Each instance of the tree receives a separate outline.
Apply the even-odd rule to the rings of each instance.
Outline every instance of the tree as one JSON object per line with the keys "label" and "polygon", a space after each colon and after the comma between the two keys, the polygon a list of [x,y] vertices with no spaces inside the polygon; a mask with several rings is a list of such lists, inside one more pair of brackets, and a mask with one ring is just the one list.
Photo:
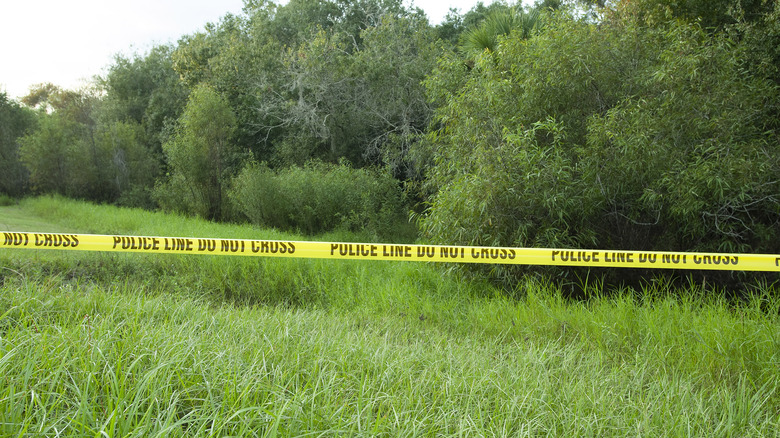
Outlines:
{"label": "tree", "polygon": [[[436,114],[436,129],[430,134],[434,163],[429,172],[430,206],[420,225],[432,243],[481,245],[699,251],[772,252],[780,251],[780,162],[777,84],[744,68],[744,47],[722,34],[713,34],[696,25],[673,19],[649,26],[644,19],[620,11],[598,24],[562,15],[548,21],[542,34],[525,40],[517,32],[497,43],[494,56],[477,56],[475,69],[465,72],[457,57],[443,58],[437,71],[427,82],[432,97],[441,103]],[[491,271],[516,279],[515,267]]]}
{"label": "tree", "polygon": [[460,34],[462,31],[463,19],[456,8],[450,8],[444,18],[442,22],[434,27],[439,38],[453,45],[457,44]]}
{"label": "tree", "polygon": [[28,174],[19,158],[19,139],[34,127],[36,120],[33,112],[23,107],[16,102],[9,99],[6,93],[0,91],[0,193],[16,197],[22,196],[28,188]]}
{"label": "tree", "polygon": [[101,106],[100,123],[112,124],[116,122],[133,122],[143,127],[145,135],[137,140],[144,142],[149,149],[157,154],[161,154],[161,144],[165,140],[166,126],[173,124],[180,114],[186,102],[187,90],[174,69],[172,57],[173,46],[155,46],[145,55],[136,55],[130,58],[120,55],[116,56],[105,77],[100,79],[101,88],[105,91]]}
{"label": "tree", "polygon": [[313,157],[335,162],[344,157],[356,165],[390,163],[398,169],[409,145],[426,127],[432,111],[424,97],[421,81],[433,68],[436,57],[441,50],[432,30],[422,16],[396,17],[387,14],[376,26],[365,29],[361,34],[361,46],[353,51],[350,35],[322,31],[297,49],[287,51],[282,79],[276,85],[262,84],[257,87],[259,120],[267,120],[266,131],[285,130],[285,141],[277,145],[276,158],[283,164],[300,164]]}
{"label": "tree", "polygon": [[752,22],[759,21],[774,8],[776,1],[768,0],[619,0],[616,5],[617,9],[631,14],[648,24],[653,25],[672,19],[681,19],[690,23],[698,22],[705,29],[718,31],[742,21]]}
{"label": "tree", "polygon": [[274,30],[276,7],[272,3],[250,4],[247,9],[248,17],[225,16],[219,23],[206,25],[205,31],[183,37],[173,54],[173,68],[187,88],[192,89],[206,83],[226,98],[236,117],[237,123],[234,141],[239,148],[251,150],[259,160],[270,158],[271,144],[275,141],[277,132],[263,131],[257,127],[267,125],[265,120],[259,120],[255,109],[258,105],[255,87],[261,83],[276,87],[281,75],[283,46]]}
{"label": "tree", "polygon": [[32,86],[29,94],[21,100],[26,104],[39,110],[39,122],[37,128],[21,139],[20,158],[29,172],[33,190],[40,193],[57,193],[74,197],[99,199],[103,188],[98,182],[101,178],[97,175],[105,170],[99,164],[99,154],[95,144],[93,134],[96,123],[92,117],[92,113],[98,101],[97,96],[89,90],[79,91],[64,89],[49,83]]}
{"label": "tree", "polygon": [[368,126],[368,134],[362,141],[361,150],[362,158],[370,163],[388,166],[392,174],[401,179],[416,177],[415,164],[408,158],[413,145],[421,139],[433,116],[433,105],[426,99],[423,80],[434,70],[436,59],[444,50],[442,44],[436,40],[435,32],[420,16],[400,17],[387,16],[379,25],[365,30],[362,34],[363,48],[353,56],[352,74],[358,78],[362,92],[357,98],[357,112]]}
{"label": "tree", "polygon": [[524,40],[533,35],[541,25],[539,9],[534,9],[527,12],[518,8],[511,9],[494,12],[477,26],[465,32],[462,37],[462,50],[467,53],[478,53],[484,51],[494,52],[499,38],[508,36],[512,31],[517,32]]}
{"label": "tree", "polygon": [[153,208],[154,204],[151,199],[151,190],[159,173],[160,165],[159,157],[154,154],[145,143],[145,133],[142,125],[132,121],[118,121],[99,125],[95,133],[95,142],[100,154],[100,165],[105,169],[101,174],[103,179],[98,181],[107,193],[107,200],[126,206]]}
{"label": "tree", "polygon": [[53,107],[57,106],[56,102],[58,102],[57,95],[62,91],[59,87],[51,83],[44,83],[31,86],[28,94],[21,99],[21,102],[31,108],[37,108],[45,110],[49,110]]}
{"label": "tree", "polygon": [[[191,93],[183,113],[179,120],[173,137],[163,145],[170,169],[170,178],[166,185],[158,186],[158,199],[167,199],[162,207],[169,209],[187,211],[209,219],[223,219],[223,205],[226,183],[232,174],[241,158],[238,150],[230,141],[235,130],[236,120],[226,100],[211,87],[204,84],[196,87]],[[167,197],[172,192],[183,192],[187,197],[183,199]],[[170,203],[181,203],[184,205],[174,205]]]}
{"label": "tree", "polygon": [[21,161],[29,173],[33,190],[39,193],[56,193],[68,196],[78,197],[83,196],[85,182],[80,180],[79,175],[88,174],[91,162],[81,141],[83,133],[80,125],[59,113],[55,113],[50,115],[42,114],[39,118],[38,126],[36,130],[21,138],[19,153]]}
{"label": "tree", "polygon": [[[31,179],[38,191],[62,193],[70,196],[110,203],[116,199],[116,195],[106,183],[112,170],[107,162],[106,153],[96,141],[96,134],[99,124],[100,109],[102,105],[100,91],[95,87],[78,90],[69,90],[45,84],[32,90],[25,100],[36,105],[41,110],[41,119],[50,119],[40,124],[40,131],[32,132],[25,140],[24,160],[31,173]],[[48,163],[49,157],[44,156],[47,150],[55,156],[64,156],[59,163]],[[56,168],[50,172],[44,170],[52,166]]]}
{"label": "tree", "polygon": [[141,206],[150,206],[148,191],[153,185],[159,166],[157,158],[144,142],[145,137],[142,125],[134,120],[112,121],[107,115],[99,95],[88,90],[79,92],[44,86],[36,88],[26,100],[39,106],[38,126],[21,139],[20,157],[30,175],[30,180],[35,191],[41,193],[55,193],[103,202],[119,202],[126,205]]}
{"label": "tree", "polygon": [[[773,8],[767,12],[756,17],[746,17],[730,29],[730,35],[736,41],[742,41],[744,50],[744,66],[757,76],[768,78],[780,86],[780,2],[775,0]],[[772,2],[767,2],[768,7]]]}
{"label": "tree", "polygon": [[502,2],[496,1],[487,6],[480,0],[468,11],[461,15],[456,8],[450,8],[443,22],[436,26],[436,31],[440,38],[451,43],[453,46],[458,45],[461,40],[463,33],[476,28],[489,16],[505,14],[509,13],[511,8]]}
{"label": "tree", "polygon": [[294,48],[302,44],[318,32],[322,30],[328,33],[344,35],[350,42],[349,50],[359,49],[362,43],[361,32],[366,29],[378,25],[384,16],[403,16],[409,13],[400,0],[292,0],[282,6],[278,7],[272,21],[269,25],[271,31],[284,46]]}

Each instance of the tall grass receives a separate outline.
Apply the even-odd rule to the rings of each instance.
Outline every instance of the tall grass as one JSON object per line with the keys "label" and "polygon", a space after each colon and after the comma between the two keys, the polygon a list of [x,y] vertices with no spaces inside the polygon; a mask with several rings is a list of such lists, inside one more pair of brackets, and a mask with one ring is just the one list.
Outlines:
{"label": "tall grass", "polygon": [[[0,250],[0,435],[15,436],[298,436],[303,435],[628,436],[776,436],[780,426],[780,309],[777,286],[767,285],[743,303],[729,302],[695,286],[677,291],[661,286],[605,294],[595,287],[588,301],[568,301],[556,287],[530,278],[519,285],[516,299],[486,284],[444,273],[437,265],[394,262],[264,259]],[[296,239],[302,237],[243,226],[221,225],[188,218],[39,197],[0,211],[0,224],[26,216],[43,230],[211,237]]]}

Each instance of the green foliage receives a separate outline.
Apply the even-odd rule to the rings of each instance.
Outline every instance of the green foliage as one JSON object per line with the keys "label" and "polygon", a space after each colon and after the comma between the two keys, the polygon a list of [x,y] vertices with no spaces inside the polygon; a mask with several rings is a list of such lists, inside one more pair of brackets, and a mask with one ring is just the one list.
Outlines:
{"label": "green foliage", "polygon": [[344,158],[357,165],[384,163],[390,166],[397,175],[404,175],[406,152],[428,125],[432,111],[424,96],[421,81],[430,72],[441,49],[427,23],[418,16],[400,17],[385,15],[375,25],[362,31],[359,46],[348,34],[327,32],[322,30],[295,50],[287,50],[282,78],[271,78],[257,87],[260,119],[267,125],[260,127],[270,135],[277,130],[284,130],[283,140],[279,142],[272,160],[275,165],[301,164],[312,157],[334,162]]}
{"label": "green foliage", "polygon": [[[336,1],[332,2],[297,0],[280,6],[265,1],[247,2],[242,15],[226,15],[217,22],[207,24],[201,32],[183,36],[174,46],[156,46],[144,55],[118,56],[98,84],[99,93],[71,92],[46,83],[33,89],[25,104],[51,113],[58,128],[30,139],[28,162],[34,169],[37,190],[104,201],[149,205],[150,183],[128,185],[127,178],[111,168],[113,156],[104,133],[113,131],[119,122],[141,126],[134,139],[158,156],[167,177],[157,183],[155,198],[165,208],[216,218],[229,218],[231,213],[222,211],[222,183],[251,152],[255,159],[271,162],[275,166],[300,165],[315,157],[334,162],[346,157],[355,165],[387,164],[398,178],[408,174],[407,152],[426,129],[432,111],[419,83],[431,70],[440,49],[428,24],[419,13],[406,8],[397,0]],[[187,96],[203,88],[211,88],[231,111],[231,120],[216,120],[214,124],[229,128],[229,152],[206,153],[197,143],[205,139],[185,125],[183,112]],[[51,151],[51,166],[41,155]]]}
{"label": "green foliage", "polygon": [[[0,193],[0,206],[10,206],[16,204],[17,201],[13,198],[3,193]],[[8,229],[8,225],[5,225],[4,228]]]}
{"label": "green foliage", "polygon": [[653,91],[640,98],[627,98],[604,116],[590,119],[588,148],[582,156],[585,181],[619,181],[620,184],[606,184],[593,196],[609,213],[608,225],[602,233],[610,236],[607,241],[630,242],[628,235],[644,228],[651,231],[652,238],[665,247],[732,252],[775,252],[779,251],[777,230],[780,202],[775,195],[780,192],[780,153],[777,148],[777,123],[766,124],[777,109],[778,88],[765,80],[745,75],[736,54],[740,50],[724,38],[708,38],[696,27],[674,26],[664,35],[668,40],[660,54],[661,64],[645,76],[648,88]]}
{"label": "green foliage", "polygon": [[[420,224],[433,242],[492,245],[579,246],[663,250],[778,251],[779,134],[780,38],[778,3],[766,0],[624,0],[543,0],[526,9],[501,2],[478,4],[462,16],[453,10],[441,26],[433,29],[421,13],[397,0],[292,0],[281,6],[265,0],[248,0],[241,15],[228,15],[169,46],[157,46],[142,56],[117,56],[96,90],[65,91],[51,84],[36,85],[22,103],[39,110],[36,130],[1,131],[0,191],[19,193],[27,189],[120,204],[154,207],[225,221],[255,215],[254,221],[315,232],[337,228],[367,227],[369,234],[393,221],[365,216],[369,210],[357,204],[342,212],[328,199],[337,189],[321,192],[325,224],[302,208],[272,220],[259,217],[270,213],[258,200],[251,208],[226,201],[226,188],[250,157],[275,169],[245,170],[233,187],[286,187],[247,195],[278,206],[269,193],[297,193],[312,210],[318,203],[290,182],[296,178],[313,182],[314,175],[343,182],[347,193],[357,192],[348,177],[360,171],[303,164],[316,160],[335,163],[345,160],[355,167],[380,167],[401,183],[369,170],[381,186],[395,182],[429,207]],[[27,114],[6,100],[2,114]],[[512,281],[517,271],[498,272]]]}
{"label": "green foliage", "polygon": [[99,122],[109,124],[116,122],[133,122],[144,127],[144,140],[148,148],[156,153],[161,154],[161,145],[167,133],[166,126],[173,124],[180,114],[186,102],[187,91],[173,67],[172,54],[173,48],[169,46],[155,46],[148,53],[130,58],[120,55],[116,56],[105,77],[100,80],[100,84],[105,93],[102,102]]}
{"label": "green foliage", "polygon": [[85,169],[90,163],[81,142],[81,126],[58,112],[50,116],[46,115],[39,118],[38,127],[35,131],[20,139],[20,159],[30,173],[30,181],[34,191],[42,193],[57,193],[77,197],[83,194],[84,187],[81,178]]}
{"label": "green foliage", "polygon": [[[587,303],[566,299],[555,285],[528,278],[517,284],[517,300],[483,282],[445,274],[429,263],[143,254],[4,249],[0,251],[0,413],[0,435],[119,436],[211,437],[216,435],[319,436],[520,436],[536,433],[555,436],[625,436],[627,431],[645,436],[775,436],[779,426],[780,392],[777,365],[780,355],[780,302],[777,285],[757,288],[742,302],[729,302],[695,284],[678,290],[656,282],[642,289],[611,292],[591,284]],[[0,223],[16,223],[30,231],[299,240],[300,236],[167,214],[45,197],[26,199],[13,208],[0,208]]]}
{"label": "green foliage", "polygon": [[149,196],[142,196],[144,191],[152,186],[158,172],[158,160],[147,147],[143,130],[140,124],[131,120],[118,122],[105,119],[100,99],[89,91],[78,92],[42,86],[25,99],[40,108],[38,127],[20,140],[20,158],[29,172],[33,190],[39,193],[55,193],[68,196],[105,202],[119,202],[129,205],[150,205]]}
{"label": "green foliage", "polygon": [[[212,88],[207,85],[199,85],[190,95],[187,105],[178,123],[176,131],[171,140],[162,145],[170,168],[169,182],[157,186],[157,199],[163,209],[175,211],[184,211],[210,219],[223,219],[223,208],[226,184],[242,157],[231,141],[235,126],[235,117],[225,99]],[[182,192],[187,192],[188,196],[177,199]]]}
{"label": "green foliage", "polygon": [[499,38],[505,37],[514,31],[518,33],[519,37],[526,39],[532,36],[541,26],[539,9],[527,11],[517,8],[512,9],[495,12],[490,15],[476,27],[465,32],[461,38],[461,46],[463,51],[467,53],[477,53],[485,51],[494,52],[498,43]]}
{"label": "green foliage", "polygon": [[617,8],[625,13],[629,13],[643,22],[653,26],[671,19],[678,19],[693,23],[699,23],[702,28],[715,31],[737,23],[743,20],[752,21],[761,20],[764,15],[773,9],[774,0],[623,0],[618,2]]}
{"label": "green foliage", "polygon": [[367,169],[355,169],[343,162],[339,165],[311,162],[304,166],[275,171],[262,164],[249,164],[234,180],[230,198],[253,224],[287,230],[298,230],[310,235],[340,229],[362,232],[369,236],[397,239],[407,238],[408,228],[404,226],[406,213],[403,194],[397,181],[387,174]]}
{"label": "green foliage", "polygon": [[99,125],[94,135],[94,140],[96,147],[100,152],[100,169],[95,172],[102,179],[96,184],[111,192],[109,200],[125,206],[150,208],[154,206],[151,196],[151,189],[159,172],[159,159],[145,144],[145,135],[143,127],[139,124],[132,122],[113,122]]}
{"label": "green foliage", "polygon": [[332,34],[343,34],[351,41],[360,46],[362,39],[360,34],[363,30],[378,25],[383,16],[401,16],[409,13],[400,0],[337,0],[331,1],[309,0],[292,0],[278,7],[272,21],[269,24],[269,31],[285,46],[294,47],[301,45],[313,35],[322,30]]}
{"label": "green foliage", "polygon": [[19,158],[19,138],[34,128],[36,120],[34,113],[8,98],[6,93],[0,91],[0,194],[16,197],[23,195],[28,189],[28,174]]}
{"label": "green foliage", "polygon": [[698,26],[673,22],[650,29],[629,16],[621,16],[597,26],[558,15],[540,35],[527,40],[513,34],[496,47],[496,56],[481,56],[471,72],[460,67],[458,58],[442,58],[437,74],[426,81],[433,99],[443,102],[437,113],[438,128],[431,136],[434,165],[429,171],[432,196],[430,207],[420,225],[433,243],[557,247],[599,247],[621,249],[780,252],[780,199],[780,151],[777,147],[778,123],[771,118],[777,109],[778,87],[771,82],[746,73],[741,64],[740,49],[726,37],[704,33]]}
{"label": "green foliage", "polygon": [[431,119],[433,111],[432,105],[425,99],[423,79],[432,72],[437,57],[442,51],[441,45],[434,41],[434,33],[420,17],[398,18],[387,16],[377,25],[362,32],[363,48],[353,55],[350,73],[359,79],[358,83],[363,92],[357,98],[356,112],[367,126],[369,135],[362,140],[363,144],[361,148],[362,158],[368,162],[385,164],[396,178],[407,179],[415,175],[410,168],[409,151],[425,131]]}
{"label": "green foliage", "polygon": [[[746,17],[730,29],[730,34],[735,41],[743,41],[741,45],[744,49],[744,66],[758,76],[769,78],[780,86],[780,2],[775,1],[773,9],[751,20]],[[767,2],[767,7],[773,3]]]}
{"label": "green foliage", "polygon": [[505,3],[500,1],[495,1],[486,6],[483,1],[478,1],[472,8],[462,14],[455,8],[450,8],[442,23],[436,26],[436,31],[440,38],[452,44],[453,46],[458,44],[464,33],[479,26],[487,17],[494,15],[500,15],[510,13],[512,8]]}
{"label": "green foliage", "polygon": [[201,83],[208,83],[227,99],[237,118],[236,144],[240,147],[251,149],[256,159],[289,164],[303,164],[296,158],[304,154],[289,147],[299,142],[304,152],[316,141],[316,150],[304,158],[320,157],[333,161],[345,156],[357,164],[362,159],[359,145],[367,134],[353,101],[361,99],[359,71],[344,71],[344,60],[364,45],[363,31],[380,25],[385,18],[410,15],[398,0],[339,1],[331,2],[297,0],[278,6],[268,2],[251,3],[246,7],[247,17],[226,16],[218,24],[209,24],[204,31],[183,37],[173,55],[174,68],[190,89]]}

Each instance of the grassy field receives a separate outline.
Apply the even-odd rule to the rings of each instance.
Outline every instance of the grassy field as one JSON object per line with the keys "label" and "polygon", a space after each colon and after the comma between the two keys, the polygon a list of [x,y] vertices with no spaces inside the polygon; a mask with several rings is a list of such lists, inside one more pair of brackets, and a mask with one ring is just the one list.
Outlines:
{"label": "grassy field", "polygon": [[[745,303],[731,303],[694,285],[681,291],[651,282],[645,290],[590,291],[588,301],[566,300],[555,286],[529,278],[511,294],[446,271],[446,267],[415,263],[36,251],[0,249],[0,436],[622,436],[780,436],[780,291],[775,284],[756,289]],[[210,223],[196,219],[40,197],[0,209],[0,230],[303,240],[299,236],[242,226]],[[357,237],[335,233],[318,238],[344,240]]]}

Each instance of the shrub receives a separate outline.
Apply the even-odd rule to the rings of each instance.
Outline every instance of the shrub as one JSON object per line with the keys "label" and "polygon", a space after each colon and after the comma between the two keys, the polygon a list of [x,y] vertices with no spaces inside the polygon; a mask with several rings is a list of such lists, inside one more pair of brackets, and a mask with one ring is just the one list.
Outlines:
{"label": "shrub", "polygon": [[428,183],[435,191],[421,225],[426,237],[438,244],[600,248],[671,251],[780,252],[780,150],[777,146],[780,130],[776,117],[779,88],[770,81],[744,71],[741,47],[723,35],[710,35],[696,25],[674,22],[651,29],[619,17],[598,26],[570,19],[554,19],[541,35],[526,41],[515,34],[502,41],[491,59],[478,59],[474,70],[466,71],[443,59],[440,69],[459,80],[428,80],[431,95],[445,101],[437,113],[439,129],[431,135],[434,165],[430,170]]}
{"label": "shrub", "polygon": [[5,206],[11,206],[16,204],[17,200],[7,195],[0,193],[0,207]]}
{"label": "shrub", "polygon": [[293,167],[277,171],[269,169],[265,164],[252,163],[246,166],[233,181],[230,197],[239,210],[253,223],[262,226],[288,230],[295,229],[310,235],[339,229],[367,232],[373,236],[392,237],[404,228],[406,206],[403,194],[397,180],[379,170],[355,169],[344,162],[336,165],[319,162],[311,162],[302,167]]}
{"label": "shrub", "polygon": [[166,179],[162,179],[157,181],[152,192],[152,199],[163,211],[186,215],[196,215],[198,211],[199,206],[196,195],[181,174],[169,174]]}
{"label": "shrub", "polygon": [[[184,111],[178,122],[173,136],[163,146],[170,172],[169,180],[157,185],[155,189],[157,199],[163,209],[197,214],[208,219],[226,219],[228,215],[223,211],[225,190],[228,181],[243,156],[232,140],[236,125],[236,119],[226,99],[208,85],[200,85],[192,91]],[[176,196],[182,192],[188,195],[182,206],[176,204]]]}
{"label": "shrub", "polygon": [[0,193],[15,197],[21,197],[28,189],[28,173],[20,160],[19,153],[19,138],[34,128],[36,121],[34,113],[13,100],[9,99],[5,92],[0,91]]}

